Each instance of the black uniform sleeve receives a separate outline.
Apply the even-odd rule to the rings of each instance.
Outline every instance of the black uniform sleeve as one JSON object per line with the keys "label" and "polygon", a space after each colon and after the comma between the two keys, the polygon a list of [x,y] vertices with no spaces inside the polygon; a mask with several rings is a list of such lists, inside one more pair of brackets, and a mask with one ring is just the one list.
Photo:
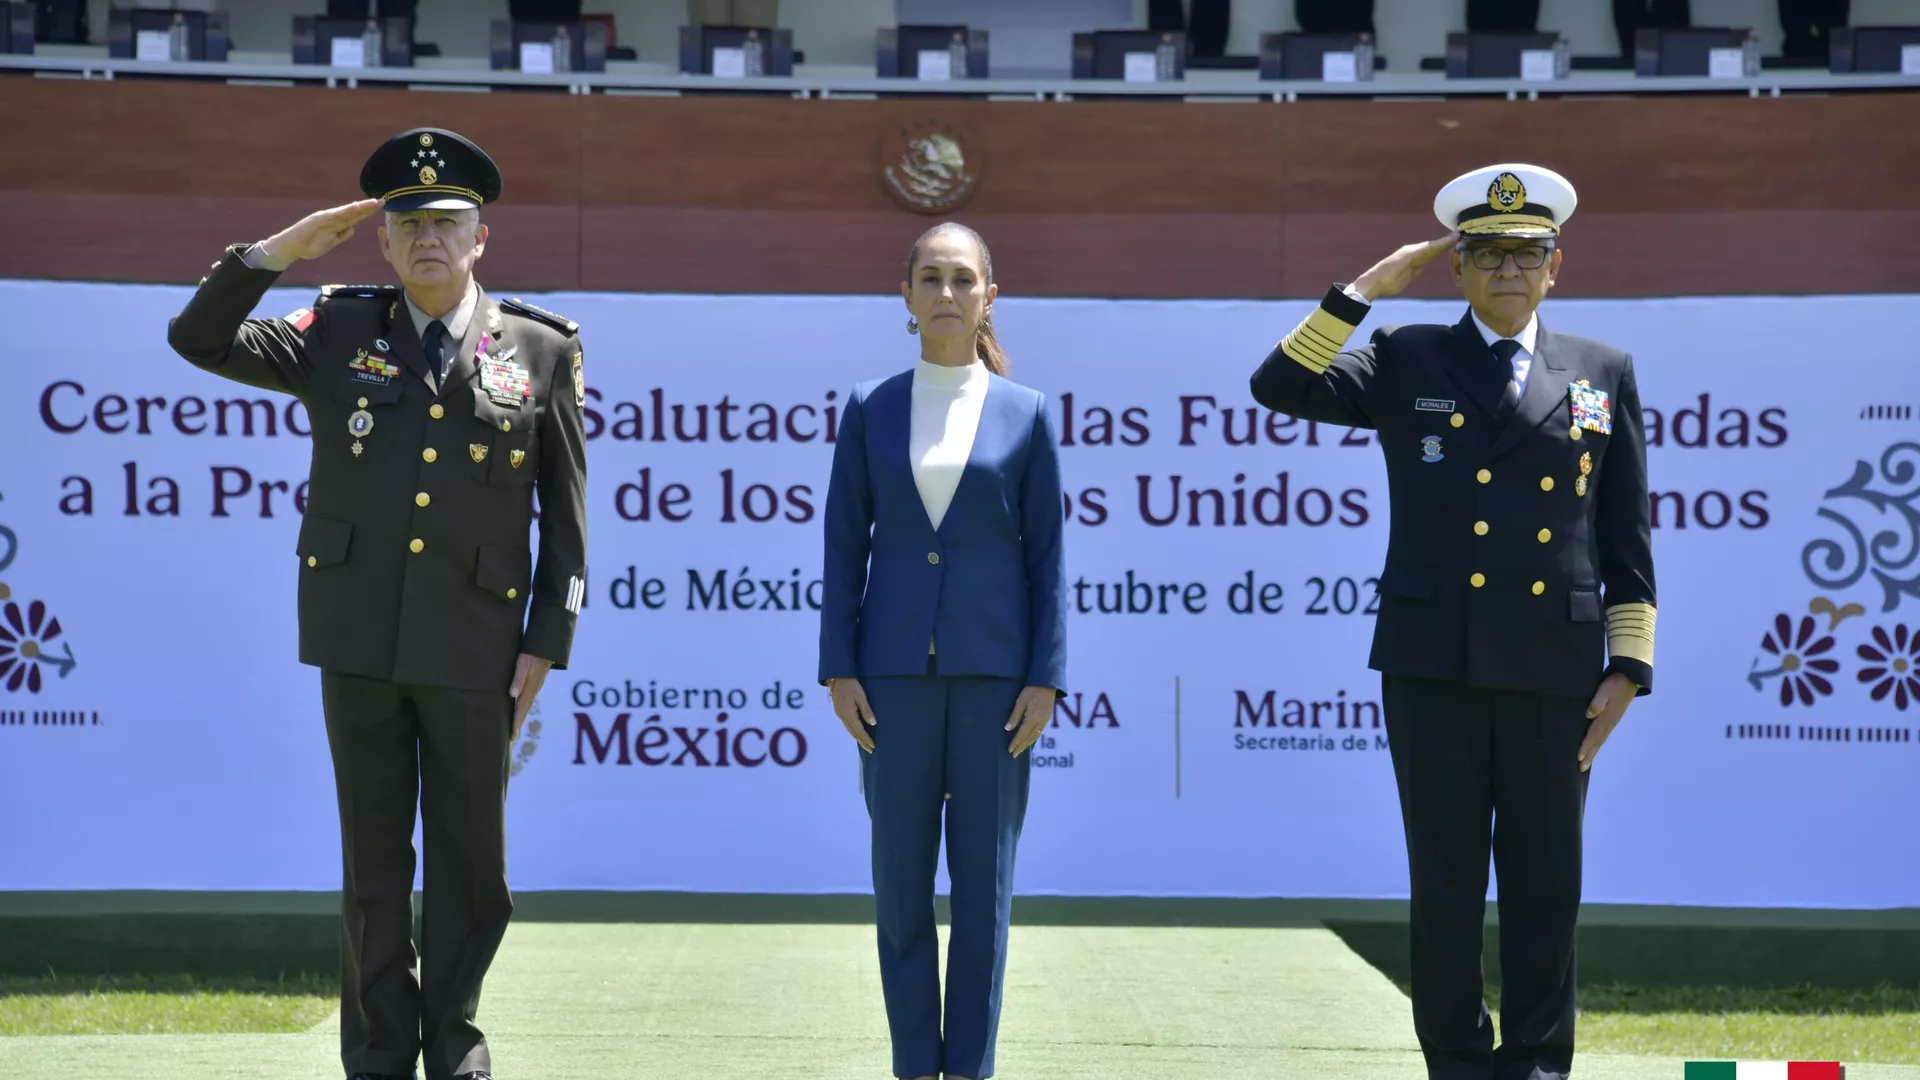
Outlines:
{"label": "black uniform sleeve", "polygon": [[279,277],[279,272],[248,267],[242,258],[246,245],[230,246],[182,311],[169,322],[168,339],[171,348],[196,366],[249,386],[298,394],[308,381],[308,343],[322,332],[320,311],[307,308],[283,318],[252,319],[248,316]]}
{"label": "black uniform sleeve", "polygon": [[587,520],[584,415],[583,349],[578,338],[570,336],[563,345],[563,354],[551,383],[549,405],[539,433],[541,466],[537,481],[539,508],[539,546],[528,619],[521,651],[550,661],[557,670],[568,666],[577,617],[585,598]]}
{"label": "black uniform sleeve", "polygon": [[1371,307],[1347,294],[1336,284],[1312,313],[1281,340],[1249,380],[1253,398],[1268,409],[1312,421],[1363,428],[1374,428],[1367,401],[1375,367],[1377,341],[1347,351],[1346,343]]}
{"label": "black uniform sleeve", "polygon": [[1607,671],[1624,674],[1638,685],[1640,696],[1651,692],[1656,605],[1655,582],[1652,558],[1649,490],[1643,418],[1631,357],[1625,361],[1612,411],[1612,432],[1601,472],[1595,522],[1601,575],[1605,593],[1609,661]]}

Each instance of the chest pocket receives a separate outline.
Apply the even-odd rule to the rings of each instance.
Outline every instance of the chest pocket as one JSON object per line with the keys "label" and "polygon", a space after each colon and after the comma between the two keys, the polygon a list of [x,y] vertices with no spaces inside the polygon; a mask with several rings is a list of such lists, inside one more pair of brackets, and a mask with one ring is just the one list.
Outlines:
{"label": "chest pocket", "polygon": [[529,397],[517,406],[501,405],[488,396],[482,388],[475,386],[470,389],[473,395],[475,423],[468,437],[469,468],[474,479],[485,483],[503,485],[531,484],[537,474],[535,427],[537,418],[533,399]]}

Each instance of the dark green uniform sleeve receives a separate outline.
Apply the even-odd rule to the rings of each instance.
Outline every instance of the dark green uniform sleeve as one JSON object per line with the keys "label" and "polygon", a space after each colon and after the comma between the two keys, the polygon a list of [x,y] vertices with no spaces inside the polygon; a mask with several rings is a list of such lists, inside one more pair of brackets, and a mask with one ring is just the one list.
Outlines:
{"label": "dark green uniform sleeve", "polygon": [[[279,276],[279,272],[248,267],[241,258],[246,245],[230,247],[182,310],[169,322],[168,341],[173,349],[194,365],[246,385],[298,394],[308,381],[308,346],[323,330],[319,312],[308,308],[284,318],[256,319],[247,318]],[[305,321],[304,330],[295,321]]]}
{"label": "dark green uniform sleeve", "polygon": [[536,483],[539,503],[539,546],[528,620],[521,651],[547,660],[561,670],[568,666],[578,613],[585,599],[587,515],[583,364],[582,347],[577,337],[570,338],[551,383],[549,406],[539,433],[541,469]]}
{"label": "dark green uniform sleeve", "polygon": [[1612,410],[1612,433],[1599,480],[1595,524],[1600,570],[1605,592],[1609,662],[1607,671],[1623,674],[1638,684],[1640,696],[1651,692],[1654,635],[1657,610],[1651,543],[1649,488],[1643,418],[1631,356],[1625,362]]}
{"label": "dark green uniform sleeve", "polygon": [[1314,311],[1280,341],[1249,380],[1253,398],[1268,409],[1307,420],[1363,428],[1374,428],[1368,401],[1375,365],[1377,341],[1349,350],[1344,346],[1371,308],[1334,285]]}

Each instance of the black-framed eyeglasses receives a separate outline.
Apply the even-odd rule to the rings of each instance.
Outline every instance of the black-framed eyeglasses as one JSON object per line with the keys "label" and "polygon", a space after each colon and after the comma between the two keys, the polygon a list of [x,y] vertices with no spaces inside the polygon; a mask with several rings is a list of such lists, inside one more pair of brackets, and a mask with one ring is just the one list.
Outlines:
{"label": "black-framed eyeglasses", "polygon": [[1478,269],[1488,271],[1499,270],[1510,254],[1516,267],[1523,270],[1539,269],[1548,262],[1552,249],[1551,245],[1528,245],[1510,248],[1493,245],[1462,245],[1461,250],[1469,262]]}

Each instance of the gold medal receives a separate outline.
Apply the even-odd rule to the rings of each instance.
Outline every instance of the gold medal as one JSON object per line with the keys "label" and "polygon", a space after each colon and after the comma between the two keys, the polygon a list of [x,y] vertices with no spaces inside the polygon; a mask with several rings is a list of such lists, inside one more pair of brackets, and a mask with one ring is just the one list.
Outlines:
{"label": "gold medal", "polygon": [[363,452],[363,444],[357,438],[351,446],[351,452],[357,459]]}
{"label": "gold medal", "polygon": [[1576,479],[1575,486],[1575,492],[1577,497],[1583,497],[1586,492],[1588,485],[1587,477],[1583,476]]}
{"label": "gold medal", "polygon": [[1593,469],[1591,453],[1582,453],[1579,463],[1580,474],[1584,477],[1590,475]]}

